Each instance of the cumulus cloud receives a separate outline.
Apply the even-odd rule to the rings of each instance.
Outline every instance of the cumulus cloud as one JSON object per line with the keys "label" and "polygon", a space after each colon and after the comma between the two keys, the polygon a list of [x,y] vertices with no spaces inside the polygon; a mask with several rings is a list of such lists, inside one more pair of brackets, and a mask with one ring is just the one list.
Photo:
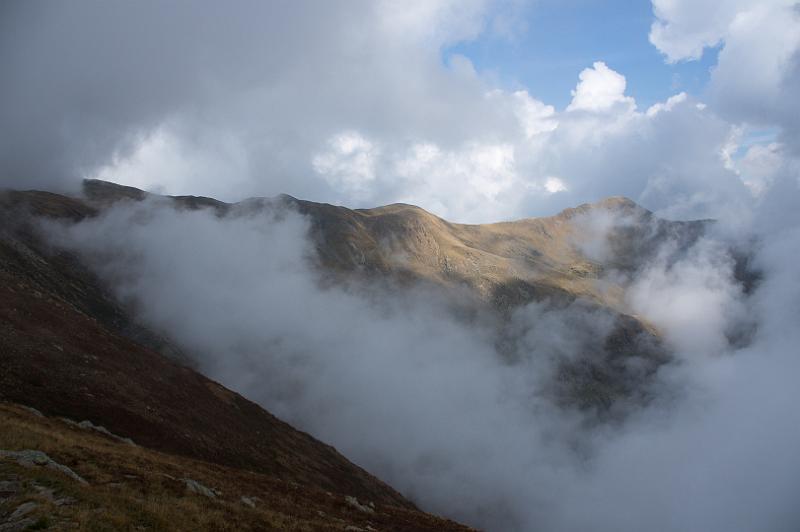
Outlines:
{"label": "cumulus cloud", "polygon": [[380,150],[356,131],[344,131],[329,139],[327,150],[314,156],[312,162],[315,171],[320,174],[333,186],[357,200],[366,191],[371,181],[375,180],[375,160]]}
{"label": "cumulus cloud", "polygon": [[573,98],[566,110],[571,111],[581,110],[595,112],[607,110],[618,104],[632,108],[636,106],[632,97],[625,96],[626,82],[625,77],[609,68],[603,61],[596,61],[591,68],[584,69],[579,76],[579,82],[576,89],[572,91]]}
{"label": "cumulus cloud", "polygon": [[[254,2],[223,10],[213,2],[192,5],[151,3],[130,7],[115,5],[11,3],[5,12],[1,64],[7,75],[0,113],[13,134],[0,141],[0,165],[4,184],[20,188],[76,186],[80,177],[111,179],[174,194],[204,194],[227,200],[284,193],[304,198],[363,207],[408,200],[458,222],[486,222],[545,213],[610,194],[626,194],[657,209],[664,208],[674,192],[684,197],[681,215],[716,216],[735,193],[733,185],[719,186],[726,168],[708,155],[694,160],[693,153],[716,154],[728,132],[715,109],[697,109],[698,101],[680,94],[641,113],[626,89],[626,77],[599,60],[578,74],[572,104],[560,112],[526,88],[499,89],[463,56],[441,57],[446,46],[489,32],[523,5],[518,2],[362,2],[354,0],[334,6],[300,2],[279,6]],[[686,137],[697,143],[690,156],[680,156],[687,143],[666,140]],[[554,195],[552,175],[568,186]],[[680,174],[679,190],[663,183]]]}
{"label": "cumulus cloud", "polygon": [[556,120],[554,107],[546,104],[531,97],[527,91],[517,91],[512,94],[513,99],[517,106],[516,113],[527,139],[531,139],[540,134],[550,132],[554,130],[558,127],[558,121]]}
{"label": "cumulus cloud", "polygon": [[[22,188],[75,186],[83,176],[96,174],[98,169],[130,158],[134,163],[141,144],[161,130],[178,139],[185,157],[217,157],[224,162],[232,143],[243,158],[227,175],[240,183],[239,194],[270,195],[285,191],[299,196],[324,198],[333,193],[329,184],[312,171],[312,157],[331,137],[343,130],[356,130],[374,136],[435,138],[439,144],[462,143],[484,128],[497,129],[507,119],[490,112],[480,81],[467,79],[442,64],[441,47],[492,30],[491,19],[516,8],[516,2],[490,5],[483,1],[368,2],[353,0],[339,3],[295,2],[278,5],[244,0],[232,8],[207,1],[193,4],[146,2],[133,6],[122,4],[12,2],[4,6],[0,30],[0,66],[5,73],[0,118],[16,134],[4,137],[0,146],[0,167],[4,184]],[[197,194],[217,188],[218,177],[188,171],[186,175],[163,175],[162,184],[173,193],[189,181]]]}
{"label": "cumulus cloud", "polygon": [[[333,199],[347,204],[349,200],[365,206],[398,201],[416,204],[453,221],[473,223],[494,221],[546,213],[607,196],[609,192],[630,197],[672,217],[738,217],[752,199],[745,178],[731,158],[742,142],[739,130],[683,92],[639,112],[632,97],[625,94],[625,77],[604,65],[585,70],[576,87],[574,101],[566,111],[559,112],[523,91],[489,90],[484,97],[500,115],[508,117],[506,129],[455,145],[442,144],[433,138],[411,141],[374,136],[364,132],[340,131],[329,137],[314,157],[315,169],[339,189]],[[357,134],[365,151],[342,156],[334,148],[338,139]],[[602,85],[607,78],[615,87],[608,92],[591,85]],[[351,183],[368,183],[355,192]]]}
{"label": "cumulus cloud", "polygon": [[737,11],[752,4],[745,1],[707,2],[685,2],[665,0],[652,0],[653,9],[656,20],[652,24],[649,37],[652,44],[662,52],[671,63],[683,60],[699,59],[706,48],[716,46],[725,36],[730,25],[736,17]]}
{"label": "cumulus cloud", "polygon": [[773,0],[754,2],[735,0],[725,2],[703,1],[669,1],[653,0],[654,12],[657,18],[651,29],[650,40],[671,62],[699,59],[706,48],[721,45],[718,61],[712,71],[708,91],[717,112],[735,123],[745,122],[756,125],[777,124],[784,129],[786,142],[798,153],[796,140],[800,125],[800,109],[795,96],[799,88],[800,14],[795,0]]}

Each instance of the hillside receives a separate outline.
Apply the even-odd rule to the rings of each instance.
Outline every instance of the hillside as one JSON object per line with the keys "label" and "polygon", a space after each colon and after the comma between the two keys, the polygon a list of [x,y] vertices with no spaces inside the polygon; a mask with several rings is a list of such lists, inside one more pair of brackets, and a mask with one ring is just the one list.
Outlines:
{"label": "hillside", "polygon": [[[331,492],[339,498],[352,497],[371,502],[388,512],[380,528],[397,530],[459,528],[455,524],[441,521],[417,511],[414,505],[384,483],[347,460],[334,449],[289,426],[250,401],[197,373],[187,365],[188,358],[163,338],[144,329],[110,298],[98,280],[73,256],[50,248],[37,237],[30,220],[43,216],[74,221],[97,213],[97,208],[82,200],[41,192],[4,192],[0,197],[0,401],[34,408],[47,415],[89,422],[136,443],[137,447],[123,446],[119,452],[145,449],[202,462],[217,469],[219,479],[250,474],[272,479],[262,488],[281,498],[286,485],[297,485],[317,493]],[[63,437],[22,437],[1,441],[6,451],[41,448],[59,457],[81,455],[68,461],[79,474],[106,461],[103,455]],[[20,411],[9,405],[3,411],[4,436],[11,434],[8,423]],[[302,497],[284,517],[290,522],[306,503]],[[258,521],[251,521],[251,528],[259,528]],[[4,507],[0,516],[12,513]],[[45,422],[31,418],[34,424]]]}
{"label": "hillside", "polygon": [[[210,198],[190,196],[168,196],[177,208],[210,209],[219,216],[230,216],[253,210],[290,208],[298,211],[309,219],[320,265],[327,271],[428,282],[448,288],[466,287],[480,299],[500,310],[543,299],[567,300],[585,298],[623,313],[628,312],[624,300],[624,286],[619,283],[596,282],[610,269],[629,273],[646,262],[666,238],[676,239],[679,248],[685,248],[702,234],[709,221],[670,221],[659,218],[627,198],[617,197],[565,210],[555,216],[479,225],[450,223],[416,206],[396,204],[370,209],[354,209],[302,200],[282,195],[274,198],[250,198],[237,203],[226,203]],[[121,201],[138,201],[157,196],[134,188],[96,180],[86,180],[84,184],[84,205],[100,210]],[[583,246],[589,240],[607,240],[608,250],[593,256]]]}
{"label": "hillside", "polygon": [[[355,209],[300,200],[284,195],[273,198],[252,198],[231,204],[204,197],[180,196],[167,198],[176,209],[211,209],[218,217],[234,217],[265,210],[278,213],[286,209],[299,211],[309,221],[317,272],[329,282],[340,283],[368,281],[396,286],[422,286],[451,300],[456,311],[466,315],[481,313],[496,321],[498,329],[506,328],[515,309],[536,301],[548,308],[565,308],[573,304],[608,316],[615,326],[605,339],[590,338],[582,348],[582,358],[563,363],[553,391],[561,403],[606,411],[619,399],[643,393],[650,375],[669,358],[656,329],[633,314],[625,301],[625,275],[630,275],[649,260],[667,238],[675,240],[677,251],[688,247],[703,231],[709,221],[674,222],[661,219],[626,198],[612,198],[566,210],[554,216],[483,225],[453,224],[415,206],[398,204],[370,209]],[[84,185],[85,202],[101,210],[117,203],[158,197],[133,188],[100,181],[87,181]],[[501,344],[513,350],[514,338],[502,338]],[[600,241],[605,249],[590,249]]]}
{"label": "hillside", "polygon": [[290,474],[269,474],[254,470],[230,467],[177,454],[161,452],[120,440],[111,435],[65,418],[47,417],[28,407],[0,402],[0,531],[38,529],[61,530],[161,530],[166,531],[237,530],[468,530],[460,525],[424,514],[406,505],[381,504],[365,495],[355,498],[336,489],[327,490],[316,484],[294,482]]}

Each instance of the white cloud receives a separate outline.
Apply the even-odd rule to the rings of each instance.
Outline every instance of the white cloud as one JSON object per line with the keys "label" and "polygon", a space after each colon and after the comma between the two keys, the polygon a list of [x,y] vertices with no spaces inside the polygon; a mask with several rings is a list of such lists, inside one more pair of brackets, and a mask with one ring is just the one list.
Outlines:
{"label": "white cloud", "polygon": [[[646,114],[648,117],[652,117],[661,112],[666,111],[671,111],[676,105],[686,101],[688,96],[684,91],[668,98],[665,102],[658,102],[647,109]],[[697,110],[703,110],[704,108],[701,104],[697,103]]]}
{"label": "white cloud", "polygon": [[[700,111],[691,97],[678,95],[641,113],[626,91],[626,78],[600,61],[580,73],[571,105],[561,113],[526,88],[501,89],[465,57],[455,54],[442,61],[442,52],[448,44],[492,29],[494,18],[513,11],[518,2],[398,2],[354,2],[316,8],[300,1],[284,5],[254,3],[251,10],[228,11],[211,4],[188,15],[177,5],[142,10],[98,9],[91,14],[98,24],[86,27],[82,6],[51,10],[10,50],[55,79],[36,84],[48,106],[16,106],[33,112],[9,111],[9,128],[21,131],[10,140],[5,176],[55,175],[71,165],[58,163],[60,152],[68,153],[82,173],[175,193],[205,194],[228,200],[285,193],[304,198],[367,207],[399,201],[414,202],[454,221],[485,222],[541,214],[608,195],[625,194],[659,209],[682,204],[676,215],[716,215],[714,204],[733,203],[728,169],[717,158],[730,128],[711,107]],[[62,79],[50,65],[52,47],[44,44],[55,34],[64,45],[107,76]],[[120,41],[162,43],[159,62],[142,61],[137,47],[125,47],[111,65],[95,46],[99,26],[114,29]],[[86,94],[98,90],[95,107],[85,110],[69,95]],[[48,157],[25,157],[25,169],[14,166],[28,150],[16,142],[48,151]],[[184,61],[181,49],[201,50],[207,60],[200,66]],[[169,32],[165,21],[199,18],[182,33]],[[545,185],[548,176],[564,176],[566,189],[553,194]],[[164,79],[158,92],[139,86],[145,79]],[[24,129],[36,123],[49,124],[32,137]],[[203,25],[205,11],[225,24]],[[28,71],[8,77],[19,85]],[[269,32],[255,24],[256,20],[268,20]],[[49,86],[64,89],[49,94]]]}
{"label": "white cloud", "polygon": [[720,2],[712,0],[653,0],[654,11],[658,19],[653,25],[649,39],[671,62],[698,59],[708,46],[721,45],[717,64],[712,71],[708,92],[715,111],[735,123],[746,123],[758,125],[780,125],[784,131],[784,141],[800,154],[800,143],[796,140],[800,131],[800,104],[796,95],[800,89],[800,8],[795,0],[763,0],[756,2],[741,0]]}
{"label": "white cloud", "polygon": [[490,2],[486,0],[410,0],[406,1],[388,0],[377,1],[378,20],[381,30],[400,42],[411,42],[428,41],[436,45],[471,39],[483,31],[486,23],[485,18]]}
{"label": "white cloud", "polygon": [[[117,182],[152,191],[186,195],[197,194],[197,185],[202,185],[205,193],[223,200],[235,200],[240,199],[232,190],[245,185],[243,177],[248,174],[248,155],[234,136],[218,132],[211,138],[199,138],[190,143],[177,132],[164,125],[141,137],[133,150],[125,156],[117,153],[109,163],[98,168],[86,177]],[[169,191],[163,187],[169,182]],[[212,143],[214,149],[207,149]]]}
{"label": "white cloud", "polygon": [[551,194],[567,191],[568,189],[564,181],[557,177],[551,176],[546,179],[544,183],[544,187],[547,192]]}
{"label": "white cloud", "polygon": [[558,127],[558,122],[555,117],[555,108],[531,97],[527,91],[517,91],[512,94],[516,106],[518,119],[525,133],[526,138],[530,139],[540,134],[552,131]]}
{"label": "white cloud", "polygon": [[370,182],[375,180],[375,166],[380,150],[372,143],[356,131],[344,131],[328,139],[328,150],[314,155],[312,162],[314,169],[332,185],[351,195],[355,199],[360,199],[368,190]]}
{"label": "white cloud", "polygon": [[725,36],[729,26],[736,17],[737,11],[749,3],[745,0],[722,1],[704,0],[697,1],[665,0],[652,0],[656,21],[652,24],[649,36],[651,43],[655,46],[673,63],[682,60],[700,59],[705,48],[717,45]]}
{"label": "white cloud", "polygon": [[762,196],[771,186],[782,169],[784,162],[781,144],[773,142],[768,144],[756,144],[748,148],[743,157],[736,163],[737,171],[746,185],[756,197]]}
{"label": "white cloud", "polygon": [[588,111],[592,112],[607,111],[620,104],[627,110],[635,108],[635,103],[632,97],[625,96],[626,80],[624,76],[611,69],[602,61],[593,62],[593,67],[584,69],[579,76],[580,80],[576,88],[572,93],[573,98],[566,111]]}
{"label": "white cloud", "polygon": [[509,203],[506,194],[519,185],[521,179],[517,172],[515,161],[515,148],[511,145],[470,142],[456,149],[445,150],[433,143],[417,143],[409,147],[404,155],[392,161],[387,161],[387,176],[398,189],[398,200],[422,206],[447,218],[467,222],[485,221],[501,215]]}
{"label": "white cloud", "polygon": [[344,131],[328,139],[328,150],[314,155],[312,162],[314,169],[332,185],[351,195],[353,199],[358,200],[367,193],[371,182],[376,179],[376,161],[379,156],[380,150],[371,142],[355,131]]}

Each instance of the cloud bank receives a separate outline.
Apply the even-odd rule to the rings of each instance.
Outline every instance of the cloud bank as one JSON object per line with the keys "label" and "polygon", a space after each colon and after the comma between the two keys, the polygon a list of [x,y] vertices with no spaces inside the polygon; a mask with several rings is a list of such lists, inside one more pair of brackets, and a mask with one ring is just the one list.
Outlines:
{"label": "cloud bank", "polygon": [[[388,289],[373,285],[322,286],[312,265],[306,220],[290,211],[261,210],[220,219],[210,212],[177,211],[165,204],[149,202],[117,207],[98,218],[70,226],[49,228],[56,242],[77,251],[149,325],[163,329],[197,357],[203,371],[327,442],[431,510],[491,530],[787,530],[796,529],[800,519],[793,497],[800,478],[796,449],[800,439],[795,405],[800,398],[792,377],[800,367],[795,351],[800,292],[791,258],[800,243],[800,226],[783,224],[780,233],[760,233],[756,263],[765,280],[748,296],[735,276],[731,234],[713,232],[677,255],[671,240],[630,278],[629,305],[662,331],[676,358],[661,368],[649,387],[650,401],[631,398],[624,422],[596,423],[595,413],[557,404],[550,391],[560,361],[584,357],[587,348],[610,333],[610,317],[577,304],[558,309],[535,303],[516,310],[502,336],[491,320],[454,315],[446,299],[428,291]],[[732,332],[749,326],[745,341],[734,342]],[[603,232],[596,234],[595,251],[606,245]],[[610,220],[608,230],[630,221]]]}
{"label": "cloud bank", "polygon": [[[513,39],[514,15],[537,7],[520,1],[472,1],[366,2],[351,0],[333,5],[305,2],[278,5],[243,1],[230,8],[213,3],[69,3],[11,2],[3,6],[0,63],[4,76],[0,115],[9,132],[0,142],[0,178],[4,185],[19,188],[75,189],[81,177],[97,177],[167,193],[208,195],[227,200],[284,193],[308,199],[365,207],[401,201],[415,203],[453,221],[487,222],[546,213],[613,194],[629,196],[650,208],[672,216],[741,218],[772,182],[775,166],[758,152],[767,146],[780,160],[797,157],[797,50],[800,34],[797,10],[791,2],[654,2],[655,21],[649,38],[670,62],[692,60],[710,46],[722,47],[706,95],[679,94],[644,110],[626,92],[626,77],[601,58],[577,73],[572,103],[560,110],[535,97],[535,88],[501,87],[463,56],[449,53],[450,46],[478,38]],[[754,128],[772,128],[774,140],[752,144]]]}

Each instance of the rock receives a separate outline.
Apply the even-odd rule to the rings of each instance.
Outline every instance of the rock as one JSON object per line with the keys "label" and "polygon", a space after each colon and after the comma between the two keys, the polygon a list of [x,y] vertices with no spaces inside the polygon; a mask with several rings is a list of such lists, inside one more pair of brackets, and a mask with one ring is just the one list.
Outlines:
{"label": "rock", "polygon": [[77,501],[77,500],[71,497],[63,497],[53,501],[54,505],[59,507],[64,506],[69,506],[74,505]]}
{"label": "rock", "polygon": [[347,525],[344,530],[346,531],[353,532],[366,532],[366,529],[362,528],[352,525]]}
{"label": "rock", "polygon": [[374,508],[367,505],[363,505],[359,502],[357,498],[353,496],[345,496],[345,501],[351,506],[356,509],[365,513],[374,514],[375,512]]}
{"label": "rock", "polygon": [[253,498],[242,496],[240,500],[243,504],[252,508],[256,508],[256,504]]}
{"label": "rock", "polygon": [[185,484],[187,488],[190,492],[199,494],[205,496],[209,498],[215,498],[217,494],[216,490],[211,489],[196,481],[192,479],[186,478],[181,479]]}
{"label": "rock", "polygon": [[24,405],[20,405],[22,408],[28,411],[38,417],[45,417],[42,412],[32,407]]}
{"label": "rock", "polygon": [[38,507],[38,504],[31,502],[27,502],[17,507],[15,511],[6,519],[10,522],[18,521],[33,511]]}
{"label": "rock", "polygon": [[34,488],[37,492],[39,496],[50,502],[54,502],[54,490],[38,485],[33,485]]}
{"label": "rock", "polygon": [[85,420],[78,422],[76,422],[68,418],[61,417],[60,419],[64,422],[72,426],[74,426],[84,430],[92,430],[98,432],[118,441],[132,446],[136,446],[135,442],[129,438],[120,436],[113,433],[103,426],[96,425],[89,420]]}
{"label": "rock", "polygon": [[0,450],[0,458],[8,458],[14,460],[20,465],[24,467],[33,467],[37,466],[44,467],[58,471],[83,484],[88,484],[85,480],[68,467],[53,461],[45,452],[34,450],[12,451]]}
{"label": "rock", "polygon": [[0,481],[0,498],[5,498],[10,497],[16,494],[21,488],[20,483],[15,481]]}

